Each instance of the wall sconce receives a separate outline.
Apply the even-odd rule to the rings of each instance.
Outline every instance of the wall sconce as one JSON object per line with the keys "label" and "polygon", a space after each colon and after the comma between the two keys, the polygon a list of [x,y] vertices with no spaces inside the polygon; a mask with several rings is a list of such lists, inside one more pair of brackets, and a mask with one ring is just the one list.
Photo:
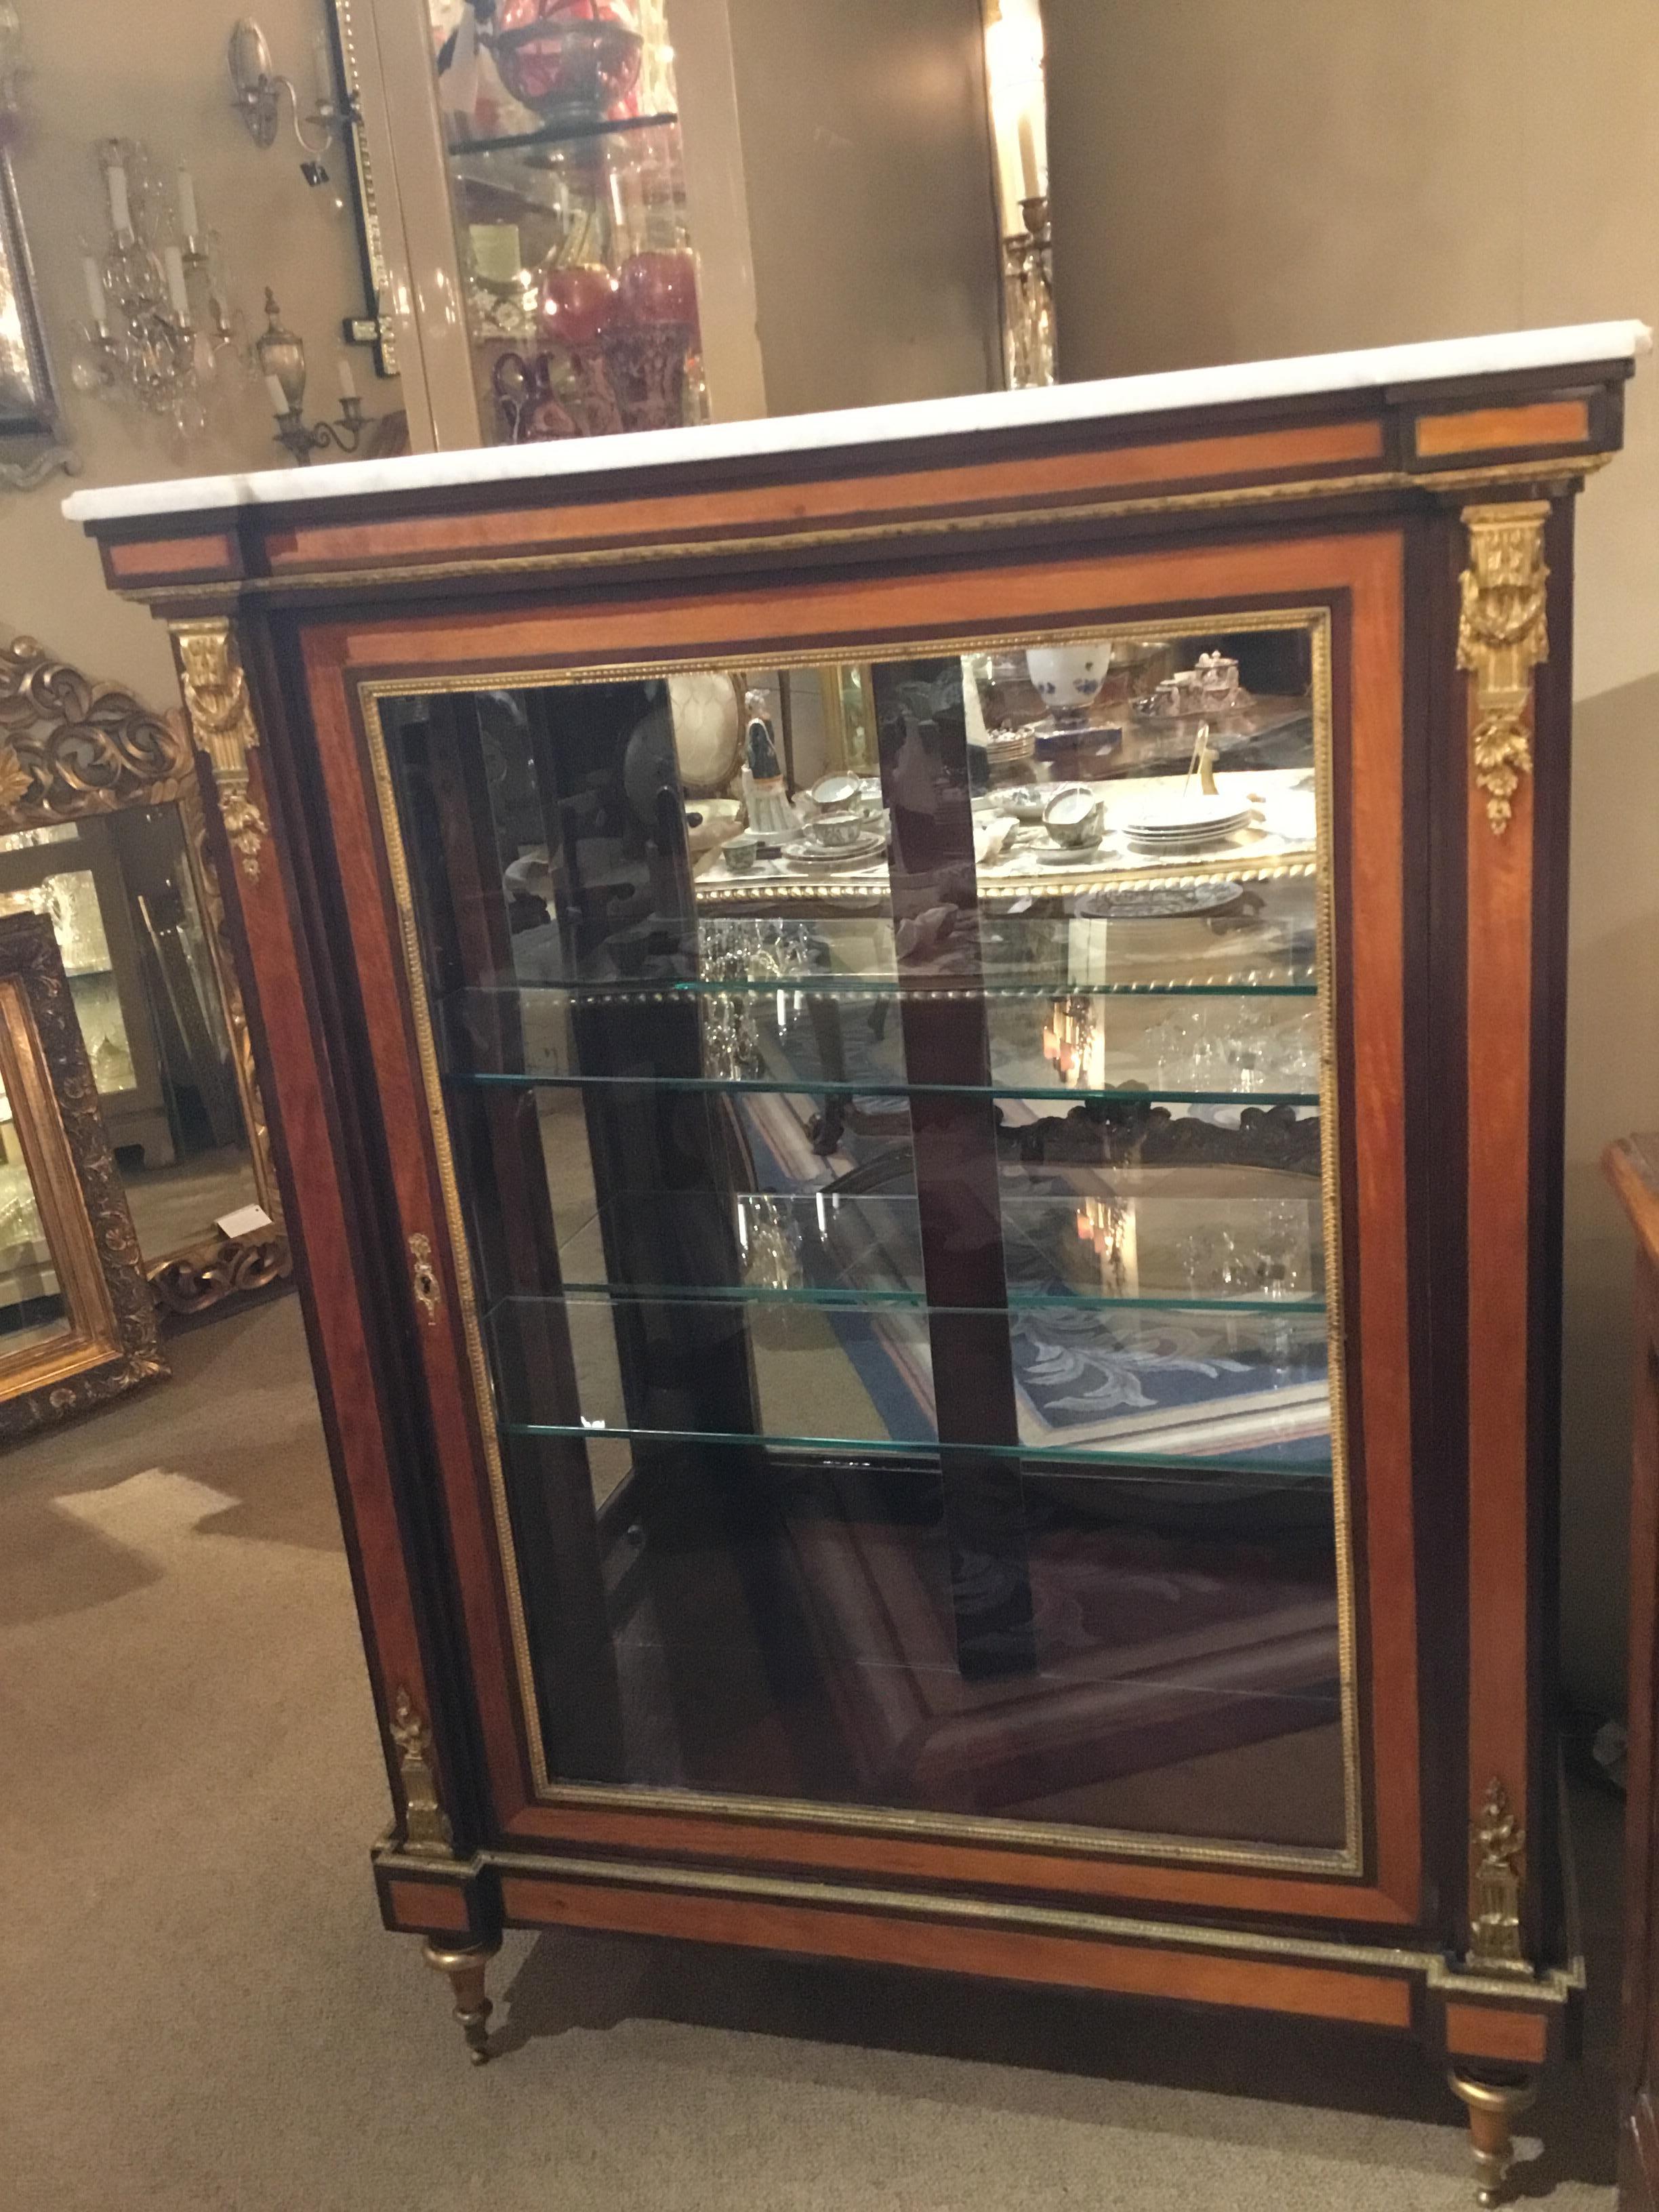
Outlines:
{"label": "wall sconce", "polygon": [[225,370],[246,370],[246,357],[240,316],[229,307],[216,269],[211,236],[202,225],[191,173],[181,166],[175,173],[171,206],[143,148],[133,141],[102,141],[97,149],[108,210],[108,241],[82,256],[88,317],[70,373],[76,389],[89,396],[131,404],[170,422],[179,441],[186,445],[206,428],[208,404]]}
{"label": "wall sconce", "polygon": [[983,0],[986,76],[993,134],[1001,233],[1006,376],[1010,388],[1054,383],[1055,373],[1054,311],[1048,191],[1047,125],[1042,26],[1036,0]]}
{"label": "wall sconce", "polygon": [[313,454],[332,447],[346,456],[355,454],[368,426],[363,416],[349,362],[343,353],[338,358],[338,377],[343,413],[338,419],[307,425],[302,416],[307,372],[303,341],[279,323],[280,308],[272,291],[267,289],[264,305],[269,323],[253,349],[276,422],[276,438],[301,465],[308,465]]}
{"label": "wall sconce", "polygon": [[[343,143],[348,131],[359,121],[353,96],[339,97],[326,34],[319,31],[314,41],[315,98],[310,113],[302,117],[301,98],[291,79],[275,72],[270,46],[259,25],[249,17],[237,21],[228,40],[227,60],[234,90],[233,104],[257,145],[268,149],[277,135],[282,95],[286,93],[291,104],[294,131],[305,158],[300,166],[307,183],[316,186],[328,182],[328,172],[321,158],[337,134]],[[316,142],[307,137],[307,125],[321,136]]]}

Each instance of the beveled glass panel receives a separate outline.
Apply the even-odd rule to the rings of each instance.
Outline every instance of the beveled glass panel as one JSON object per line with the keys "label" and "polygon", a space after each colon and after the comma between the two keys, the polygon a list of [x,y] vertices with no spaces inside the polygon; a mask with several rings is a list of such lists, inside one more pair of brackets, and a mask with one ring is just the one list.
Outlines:
{"label": "beveled glass panel", "polygon": [[380,702],[391,794],[413,887],[422,962],[532,1658],[532,1690],[550,1783],[669,1787],[1056,1826],[1106,1845],[1115,1831],[1340,1857],[1354,1849],[1353,1692],[1340,1660],[1348,1589],[1332,1091],[1322,638],[1304,621],[1253,617],[1197,635],[1170,632],[771,672],[500,685]]}

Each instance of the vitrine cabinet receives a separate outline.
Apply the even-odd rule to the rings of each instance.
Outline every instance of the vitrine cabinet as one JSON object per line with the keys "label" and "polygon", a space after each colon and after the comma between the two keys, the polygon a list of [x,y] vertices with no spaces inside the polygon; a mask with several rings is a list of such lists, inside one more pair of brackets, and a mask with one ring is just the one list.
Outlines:
{"label": "vitrine cabinet", "polygon": [[[341,84],[357,118],[350,137],[355,197],[374,314],[346,327],[398,376],[413,447],[441,449],[734,418],[987,388],[1001,381],[1000,270],[992,130],[979,0],[841,0],[830,9],[807,0],[330,0]],[[580,41],[598,37],[600,66],[586,82]]]}
{"label": "vitrine cabinet", "polygon": [[1613,450],[1638,326],[1608,325],[835,416],[76,495],[112,580],[171,623],[196,740],[210,763],[387,1752],[396,1826],[374,1854],[383,1914],[451,1975],[473,2055],[487,2053],[483,1966],[505,1923],[656,1933],[1294,2014],[1407,2032],[1449,2062],[1491,2193],[1537,2069],[1570,2049],[1579,1976],[1559,1842],[1552,1661],[1562,985],[1573,493]]}

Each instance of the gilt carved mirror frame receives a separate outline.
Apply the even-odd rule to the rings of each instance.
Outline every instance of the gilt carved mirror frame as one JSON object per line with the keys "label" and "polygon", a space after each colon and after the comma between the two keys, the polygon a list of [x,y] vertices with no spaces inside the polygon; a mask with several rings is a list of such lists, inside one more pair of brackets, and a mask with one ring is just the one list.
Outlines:
{"label": "gilt carved mirror frame", "polygon": [[0,653],[0,837],[136,807],[178,806],[185,858],[227,1027],[231,1061],[248,1149],[253,1196],[270,1224],[228,1238],[211,1225],[176,1249],[143,1255],[144,1268],[162,1318],[192,1316],[291,1275],[292,1267],[251,1041],[216,875],[206,847],[203,804],[191,738],[181,711],[156,714],[119,684],[91,679],[70,664],[55,660],[34,640],[19,636]]}
{"label": "gilt carved mirror frame", "polygon": [[42,1320],[23,1332],[27,1340],[0,1352],[0,1440],[12,1440],[169,1374],[158,1346],[156,1309],[145,1280],[138,1243],[99,1106],[94,1079],[52,922],[44,915],[22,913],[0,917],[0,1072],[10,1111],[8,1141],[21,1155],[61,1316],[57,1326]]}

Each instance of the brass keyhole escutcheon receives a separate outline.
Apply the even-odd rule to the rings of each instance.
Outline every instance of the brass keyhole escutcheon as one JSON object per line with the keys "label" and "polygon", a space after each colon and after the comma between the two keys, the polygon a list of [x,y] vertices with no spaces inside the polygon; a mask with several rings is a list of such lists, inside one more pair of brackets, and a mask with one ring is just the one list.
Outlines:
{"label": "brass keyhole escutcheon", "polygon": [[428,1326],[435,1324],[441,1301],[441,1293],[429,1238],[425,1234],[416,1233],[409,1237],[409,1248],[411,1256],[411,1284],[414,1294]]}

